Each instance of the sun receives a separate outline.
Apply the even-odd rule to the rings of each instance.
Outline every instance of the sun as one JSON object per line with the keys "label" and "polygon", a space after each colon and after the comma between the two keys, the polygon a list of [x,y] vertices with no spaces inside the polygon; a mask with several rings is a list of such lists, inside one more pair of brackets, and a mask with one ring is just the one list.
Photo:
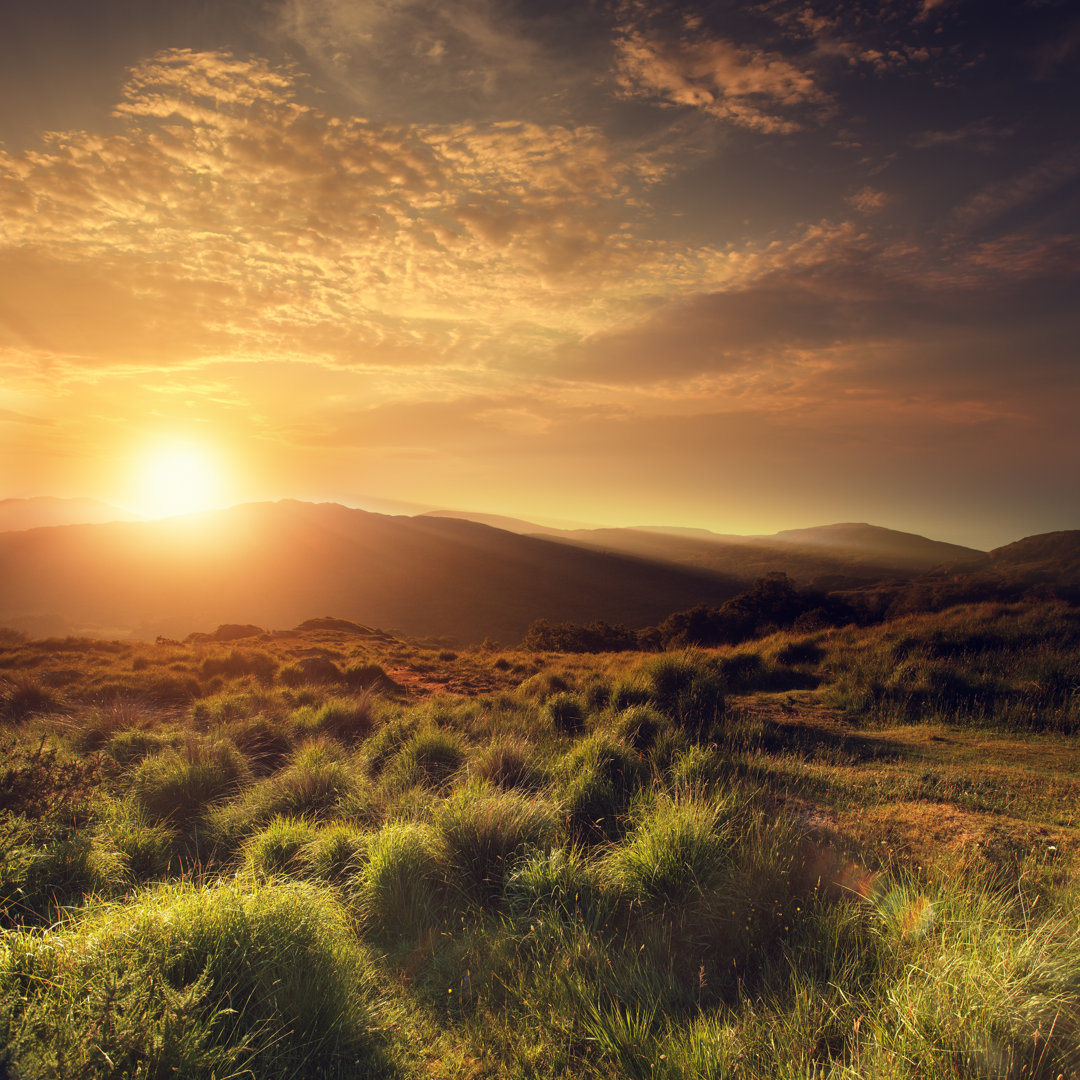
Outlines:
{"label": "sun", "polygon": [[196,512],[214,508],[222,505],[223,485],[223,467],[207,447],[190,441],[174,441],[157,445],[147,450],[139,465],[139,504],[144,513],[151,517],[164,517]]}

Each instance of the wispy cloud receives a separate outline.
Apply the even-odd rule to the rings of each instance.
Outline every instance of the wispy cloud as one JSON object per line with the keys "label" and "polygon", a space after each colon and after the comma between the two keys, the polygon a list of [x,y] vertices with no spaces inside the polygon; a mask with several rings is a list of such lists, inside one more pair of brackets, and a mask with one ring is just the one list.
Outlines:
{"label": "wispy cloud", "polygon": [[640,9],[630,9],[616,39],[619,84],[626,95],[653,100],[665,105],[694,108],[741,127],[778,135],[798,130],[807,116],[818,117],[831,106],[831,96],[819,86],[813,73],[777,53],[751,45],[739,45],[729,39],[709,33],[694,19],[686,19],[674,30],[642,16]]}
{"label": "wispy cloud", "polygon": [[1013,176],[988,184],[955,209],[952,220],[963,231],[973,231],[991,224],[1010,212],[1034,203],[1058,190],[1080,174],[1080,151],[1069,149],[1053,155]]}
{"label": "wispy cloud", "polygon": [[[19,337],[62,363],[139,366],[272,358],[366,367],[477,363],[478,350],[500,326],[527,347],[534,330],[550,335],[593,328],[605,307],[665,276],[663,247],[634,235],[635,203],[656,172],[648,159],[618,154],[595,128],[521,123],[401,125],[332,114],[304,101],[302,84],[293,71],[255,60],[177,50],[147,61],[134,71],[116,112],[128,125],[116,134],[57,133],[38,151],[0,157],[0,199],[5,225],[0,264],[6,308],[19,313]],[[565,302],[585,273],[594,292],[585,303]]]}
{"label": "wispy cloud", "polygon": [[886,208],[895,199],[889,193],[869,186],[866,186],[846,197],[847,203],[860,213],[866,215],[876,214]]}

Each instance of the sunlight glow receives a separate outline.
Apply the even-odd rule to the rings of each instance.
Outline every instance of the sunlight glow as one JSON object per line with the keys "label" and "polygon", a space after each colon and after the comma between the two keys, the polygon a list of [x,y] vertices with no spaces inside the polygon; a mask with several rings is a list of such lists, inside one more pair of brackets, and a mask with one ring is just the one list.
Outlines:
{"label": "sunlight glow", "polygon": [[142,461],[139,471],[139,506],[150,517],[163,517],[208,510],[222,505],[223,490],[221,465],[206,447],[188,441],[176,441],[154,447]]}

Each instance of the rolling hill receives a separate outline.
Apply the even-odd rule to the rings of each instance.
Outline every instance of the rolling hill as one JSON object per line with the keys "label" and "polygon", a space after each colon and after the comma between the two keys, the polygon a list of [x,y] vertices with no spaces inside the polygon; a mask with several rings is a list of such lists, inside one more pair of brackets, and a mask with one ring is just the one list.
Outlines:
{"label": "rolling hill", "polygon": [[230,509],[160,521],[69,526],[0,534],[0,623],[36,633],[96,632],[144,637],[173,636],[224,622],[254,623],[269,628],[289,626],[322,611],[414,635],[447,636],[466,643],[490,637],[516,642],[535,619],[587,622],[599,618],[641,627],[699,602],[718,603],[740,591],[738,583],[719,575],[517,535],[466,520],[388,516],[327,504],[288,502],[241,505]]}
{"label": "rolling hill", "polygon": [[138,515],[95,499],[39,496],[28,498],[14,498],[0,499],[0,532],[27,530],[35,528],[77,524],[93,524],[120,521],[139,521]]}
{"label": "rolling hill", "polygon": [[773,535],[746,536],[714,533],[704,529],[648,526],[567,530],[544,527],[520,520],[454,512],[439,512],[439,516],[481,521],[525,535],[541,535],[549,539],[606,552],[621,553],[732,577],[746,583],[773,571],[785,572],[799,583],[825,589],[858,587],[891,578],[904,578],[938,569],[971,570],[987,564],[987,553],[913,534],[862,523],[847,523],[784,531]]}

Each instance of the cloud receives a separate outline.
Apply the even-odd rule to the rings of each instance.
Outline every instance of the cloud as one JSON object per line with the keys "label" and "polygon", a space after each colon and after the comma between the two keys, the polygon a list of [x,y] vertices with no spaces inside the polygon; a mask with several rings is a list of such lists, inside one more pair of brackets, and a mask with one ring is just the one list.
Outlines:
{"label": "cloud", "polygon": [[969,147],[985,154],[993,153],[999,150],[1003,142],[1015,135],[1015,128],[984,117],[956,128],[945,130],[930,129],[915,134],[909,140],[909,144],[916,149],[928,149],[943,146],[960,146]]}
{"label": "cloud", "polygon": [[311,64],[333,81],[334,86],[371,116],[451,122],[462,119],[535,117],[560,113],[566,93],[586,91],[592,80],[590,54],[599,38],[590,5],[549,15],[543,4],[532,8],[498,0],[446,0],[438,5],[402,0],[286,0],[281,6],[278,33],[302,46]]}
{"label": "cloud", "polygon": [[988,184],[955,209],[952,215],[953,223],[962,231],[971,232],[992,224],[1011,212],[1030,205],[1055,192],[1080,175],[1080,151],[1068,149],[1051,156],[1013,176]]}
{"label": "cloud", "polygon": [[1019,237],[969,250],[935,267],[920,250],[835,242],[817,247],[818,261],[788,262],[725,287],[660,306],[635,325],[595,335],[563,350],[564,377],[641,391],[668,402],[813,415],[816,423],[857,413],[921,415],[957,423],[979,422],[995,416],[1048,415],[1066,385],[1079,390],[1073,343],[1080,330],[1080,317],[1070,299],[1080,282],[1080,249],[1074,237],[1048,242]]}
{"label": "cloud", "polygon": [[53,423],[50,419],[28,415],[23,413],[8,409],[0,408],[0,422],[5,422],[25,424],[40,426],[49,426]]}
{"label": "cloud", "polygon": [[677,34],[652,25],[640,26],[629,20],[616,38],[619,85],[628,97],[641,97],[668,105],[694,108],[737,126],[772,134],[784,134],[798,130],[807,114],[819,118],[831,105],[831,97],[819,87],[813,74],[774,52],[751,46],[739,46],[729,40],[702,31],[694,22],[684,22]]}
{"label": "cloud", "polygon": [[[147,368],[258,358],[385,369],[492,362],[494,335],[503,335],[501,350],[526,355],[551,335],[587,333],[636,291],[652,290],[685,261],[635,234],[642,193],[656,177],[648,156],[620,155],[595,128],[518,122],[408,125],[337,115],[308,103],[299,73],[260,60],[174,49],[142,63],[132,74],[116,112],[126,126],[113,134],[59,133],[22,155],[0,154],[0,291],[6,335],[57,365]],[[591,291],[586,301],[567,302],[584,280]]]}
{"label": "cloud", "polygon": [[866,186],[846,197],[845,201],[861,214],[868,215],[879,213],[894,201],[892,196],[888,192]]}

